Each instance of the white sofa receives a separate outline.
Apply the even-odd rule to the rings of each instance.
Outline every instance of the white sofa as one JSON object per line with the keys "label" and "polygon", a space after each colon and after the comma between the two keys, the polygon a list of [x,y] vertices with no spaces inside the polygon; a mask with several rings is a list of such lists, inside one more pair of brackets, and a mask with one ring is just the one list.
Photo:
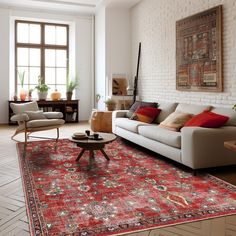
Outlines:
{"label": "white sofa", "polygon": [[[128,110],[122,110],[114,111],[112,115],[112,131],[117,135],[146,148],[191,168],[196,169],[221,166],[236,164],[236,153],[229,150],[224,147],[224,141],[236,140],[236,113],[233,109],[227,108],[213,107],[201,105],[183,104],[163,102],[159,102],[159,107],[162,111],[158,117],[156,123],[149,124],[138,121],[132,120],[126,117]],[[158,124],[166,118],[170,114],[175,111],[190,113],[195,115],[200,113],[207,109],[208,109],[216,113],[225,115],[230,117],[226,125],[220,128],[185,127],[182,128],[180,132],[171,131],[158,126]]]}

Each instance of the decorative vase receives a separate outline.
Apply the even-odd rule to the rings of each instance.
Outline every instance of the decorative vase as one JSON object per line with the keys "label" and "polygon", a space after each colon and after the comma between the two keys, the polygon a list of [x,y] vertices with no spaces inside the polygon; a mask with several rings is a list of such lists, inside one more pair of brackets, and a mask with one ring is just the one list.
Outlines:
{"label": "decorative vase", "polygon": [[61,96],[61,93],[56,90],[55,91],[50,94],[52,95],[50,95],[52,100],[55,101],[60,100]]}
{"label": "decorative vase", "polygon": [[25,101],[27,96],[27,92],[23,89],[21,89],[20,94],[20,99],[21,101]]}
{"label": "decorative vase", "polygon": [[49,92],[42,92],[38,91],[38,99],[41,100],[46,100],[48,93]]}
{"label": "decorative vase", "polygon": [[67,101],[68,100],[72,100],[72,98],[73,92],[66,92]]}

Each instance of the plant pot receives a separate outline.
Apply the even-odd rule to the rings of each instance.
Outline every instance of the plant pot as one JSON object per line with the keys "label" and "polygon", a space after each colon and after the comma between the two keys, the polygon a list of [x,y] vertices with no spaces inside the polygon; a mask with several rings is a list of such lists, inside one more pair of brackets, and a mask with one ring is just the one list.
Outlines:
{"label": "plant pot", "polygon": [[47,98],[48,92],[39,92],[38,90],[38,99],[41,100],[46,100]]}
{"label": "plant pot", "polygon": [[20,99],[21,101],[25,101],[27,96],[27,92],[23,89],[21,89],[20,94]]}
{"label": "plant pot", "polygon": [[66,92],[67,101],[68,100],[72,100],[72,98],[73,92]]}
{"label": "plant pot", "polygon": [[114,111],[116,108],[116,104],[106,104],[107,110],[110,111]]}

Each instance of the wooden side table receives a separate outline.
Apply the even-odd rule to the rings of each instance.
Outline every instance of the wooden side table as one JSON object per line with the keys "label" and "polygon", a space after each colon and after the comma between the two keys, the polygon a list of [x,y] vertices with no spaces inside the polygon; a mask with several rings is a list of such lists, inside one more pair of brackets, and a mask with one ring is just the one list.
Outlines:
{"label": "wooden side table", "polygon": [[91,117],[91,130],[95,132],[102,132],[111,133],[112,131],[112,111],[93,111]]}
{"label": "wooden side table", "polygon": [[232,151],[236,152],[236,140],[231,140],[233,141],[225,141],[224,143],[224,147]]}

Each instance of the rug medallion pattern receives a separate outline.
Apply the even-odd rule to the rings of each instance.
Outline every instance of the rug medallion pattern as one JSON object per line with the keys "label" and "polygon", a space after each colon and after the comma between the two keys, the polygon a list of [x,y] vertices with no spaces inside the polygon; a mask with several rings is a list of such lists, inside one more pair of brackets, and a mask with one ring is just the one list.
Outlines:
{"label": "rug medallion pattern", "polygon": [[89,171],[87,167],[89,155],[86,151],[78,163],[75,161],[80,150],[76,145],[68,140],[59,140],[58,148],[54,151],[54,141],[43,141],[29,142],[25,158],[23,154],[23,143],[18,144],[18,152],[30,223],[31,235],[110,235],[165,226],[172,224],[184,223],[213,217],[236,214],[236,187],[211,176],[207,174],[192,175],[191,171],[186,171],[166,162],[165,159],[158,159],[158,155],[145,153],[132,147],[119,139],[106,146],[106,152],[112,160],[108,161],[97,151],[94,165]]}

